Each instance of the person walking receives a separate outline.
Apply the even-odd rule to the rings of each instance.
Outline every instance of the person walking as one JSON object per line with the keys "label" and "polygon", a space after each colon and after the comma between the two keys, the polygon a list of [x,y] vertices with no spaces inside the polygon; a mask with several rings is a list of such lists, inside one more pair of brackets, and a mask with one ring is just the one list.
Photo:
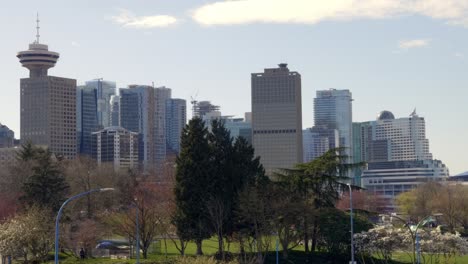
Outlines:
{"label": "person walking", "polygon": [[85,258],[85,252],[83,248],[82,247],[79,253],[81,261],[82,260],[86,259]]}

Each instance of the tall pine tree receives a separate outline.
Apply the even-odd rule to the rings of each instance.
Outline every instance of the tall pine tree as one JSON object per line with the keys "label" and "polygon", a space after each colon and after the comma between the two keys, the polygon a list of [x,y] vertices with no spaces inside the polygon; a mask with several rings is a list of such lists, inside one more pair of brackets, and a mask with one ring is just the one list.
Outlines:
{"label": "tall pine tree", "polygon": [[33,164],[31,174],[23,184],[23,194],[20,199],[28,206],[36,205],[44,208],[48,208],[54,211],[58,211],[66,197],[69,187],[61,171],[58,163],[49,150],[40,148],[27,143],[20,152],[19,159],[24,162],[32,162]]}
{"label": "tall pine tree", "polygon": [[198,255],[203,254],[202,249],[202,241],[210,237],[212,233],[209,219],[206,212],[206,196],[212,172],[210,158],[210,148],[208,142],[208,132],[203,121],[197,117],[189,121],[189,123],[184,129],[181,136],[181,148],[180,153],[176,160],[176,183],[175,187],[176,211],[173,217],[173,222],[177,228],[179,238],[186,241],[191,240],[195,241]]}

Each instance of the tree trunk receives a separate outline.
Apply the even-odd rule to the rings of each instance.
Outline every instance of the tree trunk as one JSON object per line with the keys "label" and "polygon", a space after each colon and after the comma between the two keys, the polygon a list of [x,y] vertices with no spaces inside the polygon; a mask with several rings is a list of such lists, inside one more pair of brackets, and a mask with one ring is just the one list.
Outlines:
{"label": "tree trunk", "polygon": [[316,251],[317,245],[317,235],[318,231],[317,218],[315,217],[313,225],[312,236],[312,241],[311,250],[312,252]]}
{"label": "tree trunk", "polygon": [[222,260],[224,261],[225,260],[224,249],[223,241],[223,237],[221,232],[218,232],[218,251],[220,255]]}
{"label": "tree trunk", "polygon": [[167,252],[168,254],[167,249],[167,243],[166,236],[164,236],[164,240],[165,250],[165,257],[167,260]]}
{"label": "tree trunk", "polygon": [[91,206],[92,208],[91,199],[91,195],[87,195],[87,218],[90,219],[92,218],[92,211]]}
{"label": "tree trunk", "polygon": [[288,258],[288,245],[285,246],[283,243],[282,247],[283,245],[282,256],[284,260],[287,260]]}
{"label": "tree trunk", "polygon": [[197,247],[196,254],[196,255],[201,256],[199,255],[203,255],[202,246],[202,241],[201,239],[197,239],[195,242]]}
{"label": "tree trunk", "polygon": [[309,251],[309,239],[308,228],[308,224],[307,217],[305,217],[304,220],[304,246],[306,255],[308,255]]}

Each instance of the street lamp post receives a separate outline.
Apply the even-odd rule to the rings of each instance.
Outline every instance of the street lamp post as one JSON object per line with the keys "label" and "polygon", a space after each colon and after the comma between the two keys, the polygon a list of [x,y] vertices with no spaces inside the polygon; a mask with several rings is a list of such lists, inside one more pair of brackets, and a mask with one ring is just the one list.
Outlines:
{"label": "street lamp post", "polygon": [[443,214],[433,214],[425,217],[420,220],[413,229],[405,220],[393,213],[393,214],[389,215],[390,217],[394,217],[403,222],[408,229],[411,235],[413,245],[413,263],[421,264],[420,263],[420,254],[419,239],[418,232],[419,228],[425,225],[428,221],[428,220],[434,216],[440,216]]}
{"label": "street lamp post", "polygon": [[58,264],[59,262],[58,256],[59,248],[59,224],[62,213],[65,206],[70,202],[74,200],[92,193],[97,192],[113,191],[115,189],[113,188],[101,188],[99,189],[95,189],[85,192],[76,195],[69,198],[64,202],[60,208],[56,217],[55,230],[55,258],[55,262],[53,263]]}
{"label": "street lamp post", "polygon": [[136,203],[137,199],[135,197],[135,204],[134,202],[136,214],[136,264],[140,264],[140,246],[139,229],[139,218],[138,207]]}
{"label": "street lamp post", "polygon": [[350,184],[347,184],[348,188],[349,188],[350,206],[350,220],[351,230],[350,228],[351,236],[351,264],[355,264],[354,255],[354,234],[353,217],[353,213],[352,194],[352,189]]}
{"label": "street lamp post", "polygon": [[279,264],[279,241],[278,236],[277,234],[276,241],[276,264]]}

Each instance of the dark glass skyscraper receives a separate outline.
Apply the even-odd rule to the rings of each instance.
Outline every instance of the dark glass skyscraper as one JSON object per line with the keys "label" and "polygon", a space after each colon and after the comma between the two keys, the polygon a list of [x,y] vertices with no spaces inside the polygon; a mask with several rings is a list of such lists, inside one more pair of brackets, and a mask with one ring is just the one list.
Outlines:
{"label": "dark glass skyscraper", "polygon": [[155,165],[155,134],[156,136],[155,125],[156,118],[155,115],[155,94],[153,86],[137,85],[132,85],[127,89],[120,89],[120,126],[128,130],[140,134],[139,141],[139,158],[142,162],[145,169],[152,169]]}
{"label": "dark glass skyscraper", "polygon": [[168,99],[166,102],[166,131],[167,151],[178,154],[180,150],[180,139],[182,131],[186,124],[187,120],[187,108],[186,101],[182,99]]}
{"label": "dark glass skyscraper", "polygon": [[91,141],[92,137],[91,133],[95,132],[103,128],[98,123],[97,89],[93,87],[85,86],[78,86],[77,89],[77,127],[78,149],[79,153],[83,155],[91,155]]}

